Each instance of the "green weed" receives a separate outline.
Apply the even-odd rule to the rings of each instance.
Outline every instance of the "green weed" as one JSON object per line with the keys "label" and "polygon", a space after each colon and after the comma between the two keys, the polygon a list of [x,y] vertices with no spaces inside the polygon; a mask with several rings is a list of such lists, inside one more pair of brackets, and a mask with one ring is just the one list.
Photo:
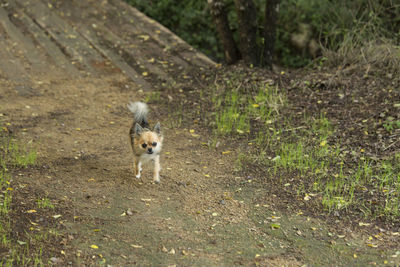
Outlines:
{"label": "green weed", "polygon": [[5,171],[5,170],[0,168],[0,190],[1,188],[0,197],[0,213],[1,215],[5,215],[9,212],[10,206],[12,199],[12,192],[13,188],[10,186],[10,182],[11,178]]}
{"label": "green weed", "polygon": [[182,125],[183,119],[183,111],[179,111],[180,110],[173,112],[174,113],[168,115],[168,119],[166,123],[167,123],[168,128],[173,128],[171,129],[178,128]]}
{"label": "green weed", "polygon": [[[212,98],[213,108],[214,128],[217,135],[246,137],[252,137],[247,153],[242,152],[238,154],[235,166],[237,171],[244,171],[247,163],[256,163],[264,166],[267,171],[265,179],[278,179],[283,185],[289,183],[295,185],[293,194],[318,196],[319,204],[329,212],[357,207],[363,211],[366,216],[381,216],[394,217],[400,215],[400,153],[396,153],[393,157],[385,160],[367,157],[363,152],[348,151],[348,147],[343,147],[340,140],[335,137],[335,127],[324,112],[314,118],[306,115],[293,118],[281,116],[281,110],[289,106],[283,92],[275,87],[255,83],[245,84],[241,82],[242,77],[233,75],[231,79],[225,79],[216,87]],[[397,127],[395,120],[391,120],[384,125],[388,131],[393,129],[387,127]]]}
{"label": "green weed", "polygon": [[45,197],[43,198],[37,199],[36,202],[39,209],[43,209],[47,208],[54,209],[55,207],[54,205],[49,198]]}
{"label": "green weed", "polygon": [[159,102],[161,98],[161,93],[158,91],[153,91],[155,92],[151,92],[147,94],[146,93],[145,102],[148,103],[155,102]]}
{"label": "green weed", "polygon": [[[240,86],[232,90],[230,87],[231,81],[227,80],[225,88],[229,88],[229,90],[223,91],[217,87],[214,93],[214,97],[212,99],[215,110],[215,120],[216,132],[221,135],[236,134],[242,135],[251,133],[251,121],[256,121],[261,123],[264,125],[271,124],[279,114],[279,110],[284,107],[286,100],[283,94],[279,92],[277,87],[272,87],[267,84],[259,87],[253,86],[243,88]],[[241,77],[239,76],[234,78],[240,80]],[[245,95],[244,90],[248,91],[249,93]],[[221,90],[223,92],[218,94]]]}
{"label": "green weed", "polygon": [[37,157],[37,153],[35,149],[29,144],[22,144],[18,142],[10,136],[2,136],[0,140],[0,165],[5,166],[23,168],[34,165],[36,162]]}
{"label": "green weed", "polygon": [[222,98],[218,98],[214,105],[218,110],[215,115],[215,121],[217,128],[217,133],[222,135],[229,134],[233,132],[240,133],[242,134],[249,131],[250,127],[248,115],[244,109],[241,104],[244,102],[243,97],[236,91],[234,91],[230,94],[226,94],[222,100]]}
{"label": "green weed", "polygon": [[[10,213],[13,206],[11,204],[13,200],[12,196],[15,189],[13,186],[13,179],[8,173],[8,168],[25,168],[35,164],[37,156],[36,151],[29,145],[22,144],[9,136],[5,130],[0,133],[0,247],[2,251],[7,251],[7,255],[3,253],[0,262],[0,266],[44,266],[42,258],[42,250],[39,238],[30,236],[26,231],[24,240],[16,240],[12,238],[13,226],[11,223]],[[54,207],[48,199],[44,198],[37,202],[39,207]],[[34,249],[31,245],[35,244]]]}
{"label": "green weed", "polygon": [[246,158],[247,160],[246,154],[245,154],[241,152],[242,153],[238,153],[237,158],[235,164],[236,167],[235,168],[236,171],[242,171],[246,163]]}
{"label": "green weed", "polygon": [[394,120],[394,118],[390,117],[383,123],[383,125],[384,129],[389,132],[392,133],[394,130],[399,129],[400,129],[400,120]]}

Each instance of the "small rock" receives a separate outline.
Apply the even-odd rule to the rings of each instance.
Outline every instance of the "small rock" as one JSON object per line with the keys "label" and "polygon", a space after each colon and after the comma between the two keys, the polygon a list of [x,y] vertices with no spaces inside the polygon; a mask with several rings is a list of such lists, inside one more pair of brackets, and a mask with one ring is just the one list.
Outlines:
{"label": "small rock", "polygon": [[177,184],[180,186],[187,187],[187,184],[184,182],[178,182]]}
{"label": "small rock", "polygon": [[127,215],[132,216],[134,214],[132,210],[129,208],[128,209],[126,212]]}
{"label": "small rock", "polygon": [[62,263],[63,261],[59,258],[55,257],[51,257],[50,260],[52,263]]}
{"label": "small rock", "polygon": [[175,250],[173,248],[167,253],[174,255],[175,254]]}

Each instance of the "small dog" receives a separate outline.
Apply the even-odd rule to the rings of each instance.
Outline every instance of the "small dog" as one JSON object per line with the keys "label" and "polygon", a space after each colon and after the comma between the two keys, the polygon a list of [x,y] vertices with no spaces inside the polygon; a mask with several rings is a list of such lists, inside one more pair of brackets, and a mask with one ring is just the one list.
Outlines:
{"label": "small dog", "polygon": [[150,161],[154,161],[154,173],[153,178],[155,183],[160,183],[160,178],[159,173],[161,168],[160,165],[160,154],[162,146],[163,138],[161,130],[161,126],[159,122],[154,126],[153,130],[150,130],[150,126],[147,119],[148,112],[149,112],[147,104],[140,102],[130,102],[127,106],[130,111],[134,114],[134,121],[129,134],[134,157],[134,166],[136,178],[140,179],[141,176],[142,164]]}

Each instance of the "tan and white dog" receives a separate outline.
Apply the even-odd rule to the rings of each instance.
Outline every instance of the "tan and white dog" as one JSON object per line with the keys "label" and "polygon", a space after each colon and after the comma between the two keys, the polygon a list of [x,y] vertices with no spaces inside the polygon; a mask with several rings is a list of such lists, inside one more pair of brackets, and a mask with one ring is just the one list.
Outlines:
{"label": "tan and white dog", "polygon": [[161,168],[160,165],[160,154],[162,146],[163,138],[161,130],[161,124],[158,122],[151,131],[147,118],[149,111],[147,104],[140,102],[130,102],[127,106],[134,116],[134,121],[129,133],[131,142],[132,149],[134,156],[134,164],[135,174],[137,178],[141,177],[142,164],[152,161],[154,162],[154,170],[153,179],[155,183],[160,183],[160,177],[159,173]]}

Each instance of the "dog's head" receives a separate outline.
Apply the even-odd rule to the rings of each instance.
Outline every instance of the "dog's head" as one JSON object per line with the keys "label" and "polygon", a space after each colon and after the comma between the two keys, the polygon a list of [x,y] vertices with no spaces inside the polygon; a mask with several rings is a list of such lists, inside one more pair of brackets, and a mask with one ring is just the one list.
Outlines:
{"label": "dog's head", "polygon": [[161,126],[159,122],[154,126],[153,130],[150,130],[146,128],[141,127],[138,123],[135,124],[134,129],[135,138],[137,142],[135,142],[138,150],[148,154],[158,154],[161,150],[161,149],[163,138],[161,130]]}

